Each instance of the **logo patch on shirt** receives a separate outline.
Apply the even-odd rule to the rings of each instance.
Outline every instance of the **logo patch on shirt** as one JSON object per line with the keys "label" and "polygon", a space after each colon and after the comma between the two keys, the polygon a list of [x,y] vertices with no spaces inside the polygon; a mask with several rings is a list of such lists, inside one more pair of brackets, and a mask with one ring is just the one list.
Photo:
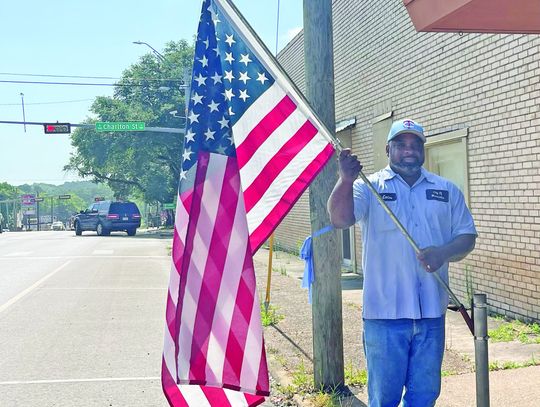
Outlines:
{"label": "logo patch on shirt", "polygon": [[397,200],[397,196],[396,193],[380,193],[381,198],[385,201],[395,201]]}
{"label": "logo patch on shirt", "polygon": [[442,202],[448,202],[449,200],[449,192],[446,190],[441,190],[427,189],[426,192],[426,196],[427,200],[434,200]]}

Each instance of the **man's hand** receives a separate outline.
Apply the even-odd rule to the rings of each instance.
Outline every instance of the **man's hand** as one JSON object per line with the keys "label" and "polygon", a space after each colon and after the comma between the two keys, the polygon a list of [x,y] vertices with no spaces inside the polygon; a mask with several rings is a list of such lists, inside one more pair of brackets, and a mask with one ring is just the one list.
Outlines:
{"label": "man's hand", "polygon": [[423,249],[417,254],[417,258],[425,269],[429,272],[434,272],[440,268],[446,261],[446,255],[443,249],[439,247],[432,246]]}
{"label": "man's hand", "polygon": [[345,149],[340,152],[338,160],[340,177],[343,181],[351,183],[355,181],[363,167],[362,166],[356,155],[352,154],[350,149]]}

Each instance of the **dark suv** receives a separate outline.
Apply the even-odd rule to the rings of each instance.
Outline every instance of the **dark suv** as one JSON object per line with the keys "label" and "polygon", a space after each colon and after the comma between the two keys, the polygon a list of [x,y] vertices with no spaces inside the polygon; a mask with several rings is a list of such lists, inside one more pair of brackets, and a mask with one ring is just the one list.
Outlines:
{"label": "dark suv", "polygon": [[126,231],[129,236],[134,236],[138,227],[141,225],[141,217],[140,212],[136,204],[132,202],[123,202],[102,201],[94,203],[87,209],[76,215],[73,223],[76,235],[81,235],[83,231],[96,231],[99,236],[104,236],[109,235],[111,231]]}

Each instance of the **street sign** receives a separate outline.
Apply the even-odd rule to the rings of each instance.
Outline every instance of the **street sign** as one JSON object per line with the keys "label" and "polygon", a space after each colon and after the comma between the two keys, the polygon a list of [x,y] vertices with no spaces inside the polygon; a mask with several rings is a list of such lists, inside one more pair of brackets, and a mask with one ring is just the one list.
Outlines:
{"label": "street sign", "polygon": [[25,206],[33,206],[35,202],[35,195],[33,194],[25,194],[21,196],[21,204]]}
{"label": "street sign", "polygon": [[96,202],[104,201],[106,199],[103,197],[95,197],[94,200]]}
{"label": "street sign", "polygon": [[37,197],[39,198],[35,198],[35,202],[43,202],[44,200],[44,198],[42,197]]}
{"label": "street sign", "polygon": [[67,194],[63,195],[59,195],[58,198],[59,199],[71,199],[71,195]]}
{"label": "street sign", "polygon": [[141,131],[145,130],[145,122],[95,122],[95,130],[98,132],[114,132],[135,131]]}
{"label": "street sign", "polygon": [[163,209],[175,209],[176,206],[175,203],[164,203],[163,205]]}
{"label": "street sign", "polygon": [[45,123],[44,125],[43,123],[45,135],[46,134],[67,134],[71,133],[71,124],[69,123]]}

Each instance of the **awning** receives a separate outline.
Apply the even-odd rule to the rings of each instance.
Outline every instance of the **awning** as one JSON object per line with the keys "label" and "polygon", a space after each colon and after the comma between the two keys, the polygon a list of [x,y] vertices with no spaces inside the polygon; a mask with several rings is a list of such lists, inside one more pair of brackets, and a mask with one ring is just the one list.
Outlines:
{"label": "awning", "polygon": [[517,33],[540,34],[540,0],[403,0],[412,21],[417,31],[503,33]]}

